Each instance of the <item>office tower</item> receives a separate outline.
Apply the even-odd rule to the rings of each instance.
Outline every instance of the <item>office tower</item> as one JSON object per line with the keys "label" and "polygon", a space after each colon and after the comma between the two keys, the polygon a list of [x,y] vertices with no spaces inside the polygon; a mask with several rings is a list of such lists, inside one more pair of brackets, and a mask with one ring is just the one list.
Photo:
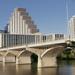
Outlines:
{"label": "office tower", "polygon": [[71,38],[75,38],[75,16],[72,16],[72,18],[70,18],[69,25],[69,37]]}
{"label": "office tower", "polygon": [[8,26],[8,32],[11,34],[30,34],[38,32],[38,30],[36,26],[32,20],[32,19],[27,12],[25,8],[16,8],[12,14],[9,21]]}

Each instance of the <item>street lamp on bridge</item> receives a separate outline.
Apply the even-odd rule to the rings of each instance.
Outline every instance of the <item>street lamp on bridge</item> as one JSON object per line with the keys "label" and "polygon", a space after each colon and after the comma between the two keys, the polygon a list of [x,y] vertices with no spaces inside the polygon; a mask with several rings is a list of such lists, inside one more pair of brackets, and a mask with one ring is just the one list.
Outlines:
{"label": "street lamp on bridge", "polygon": [[70,39],[70,35],[69,28],[69,21],[68,23],[69,19],[69,11],[68,4],[68,0],[65,0],[66,8],[66,18],[67,30],[67,35],[68,39]]}

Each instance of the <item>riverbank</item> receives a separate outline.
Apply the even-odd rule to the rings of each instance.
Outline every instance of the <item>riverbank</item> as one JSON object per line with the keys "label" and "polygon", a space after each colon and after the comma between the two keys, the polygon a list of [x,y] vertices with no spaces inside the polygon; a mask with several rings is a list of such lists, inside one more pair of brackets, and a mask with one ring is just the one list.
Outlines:
{"label": "riverbank", "polygon": [[57,56],[57,60],[75,60],[75,50],[73,49],[74,50],[67,49],[69,50],[64,50],[62,53]]}

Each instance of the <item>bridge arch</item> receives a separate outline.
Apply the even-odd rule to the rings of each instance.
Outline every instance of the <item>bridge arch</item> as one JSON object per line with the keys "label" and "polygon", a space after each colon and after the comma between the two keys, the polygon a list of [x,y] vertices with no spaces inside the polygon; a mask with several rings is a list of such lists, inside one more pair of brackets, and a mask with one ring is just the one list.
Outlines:
{"label": "bridge arch", "polygon": [[39,57],[38,67],[50,67],[48,66],[52,67],[50,66],[54,67],[57,66],[57,62],[56,58],[58,54],[64,50],[64,47],[62,46],[57,46],[55,47],[54,47],[47,49],[41,54],[41,58]]}
{"label": "bridge arch", "polygon": [[4,54],[5,62],[14,62],[15,64],[16,60],[16,55],[9,51]]}
{"label": "bridge arch", "polygon": [[8,55],[12,56],[16,56],[16,55],[9,51],[5,53],[4,56],[8,56]]}
{"label": "bridge arch", "polygon": [[19,57],[24,53],[26,54],[24,55],[29,55],[33,54],[38,55],[34,52],[29,50],[24,50],[20,52],[18,52],[20,53],[16,56]]}
{"label": "bridge arch", "polygon": [[[18,64],[31,64],[32,62],[31,55],[34,53],[28,50],[22,50],[24,51],[20,51],[18,55],[17,54]],[[35,53],[35,55],[36,55],[36,54]]]}
{"label": "bridge arch", "polygon": [[25,52],[25,50],[24,50],[20,52],[19,52],[17,56],[18,57],[20,57],[21,54]]}
{"label": "bridge arch", "polygon": [[45,55],[49,54],[50,56],[54,56],[55,55],[56,56],[65,49],[64,48],[63,46],[55,46],[57,47],[53,47],[48,49],[42,53],[41,57],[42,59]]}

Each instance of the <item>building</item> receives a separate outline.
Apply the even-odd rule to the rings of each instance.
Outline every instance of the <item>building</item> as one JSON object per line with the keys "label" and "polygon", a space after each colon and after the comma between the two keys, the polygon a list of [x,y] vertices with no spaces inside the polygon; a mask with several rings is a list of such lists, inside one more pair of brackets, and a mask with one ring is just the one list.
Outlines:
{"label": "building", "polygon": [[0,33],[0,48],[10,47],[17,46],[26,45],[31,44],[35,44],[47,42],[56,40],[60,40],[65,38],[64,34],[47,34],[49,35],[45,34],[40,34],[42,33],[34,34],[29,34],[25,35],[19,34],[14,34],[4,33]]}
{"label": "building", "polygon": [[9,33],[12,34],[25,34],[23,35],[27,34],[30,34],[35,33],[39,31],[37,28],[37,27],[32,20],[32,19],[27,12],[25,8],[16,8],[12,14],[9,20],[8,27],[9,28],[7,28]]}
{"label": "building", "polygon": [[35,44],[47,42],[55,40],[60,40],[65,38],[64,34],[43,34],[39,32],[38,31],[37,27],[34,23],[31,18],[26,11],[26,9],[22,8],[19,8],[15,9],[15,10],[11,16],[9,22],[5,27],[5,30],[0,30],[0,48],[10,47],[17,46],[26,45],[31,44]]}
{"label": "building", "polygon": [[69,21],[69,38],[75,38],[75,16],[72,16]]}

